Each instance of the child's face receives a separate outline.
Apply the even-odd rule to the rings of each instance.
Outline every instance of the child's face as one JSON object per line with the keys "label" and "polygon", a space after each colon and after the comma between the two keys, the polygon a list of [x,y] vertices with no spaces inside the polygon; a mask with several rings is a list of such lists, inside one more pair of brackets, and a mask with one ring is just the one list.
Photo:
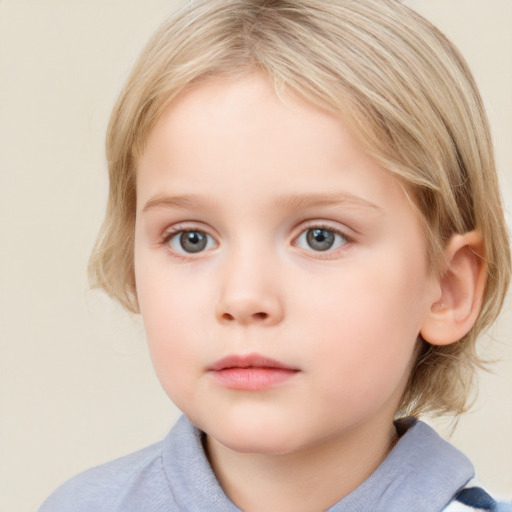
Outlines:
{"label": "child's face", "polygon": [[[212,438],[236,450],[264,453],[289,453],[363,431],[368,434],[389,427],[403,391],[422,324],[440,288],[427,269],[425,241],[421,224],[397,180],[368,157],[340,120],[304,102],[287,97],[283,104],[263,77],[257,74],[235,81],[216,79],[196,87],[177,100],[159,121],[150,136],[138,168],[135,267],[139,303],[155,368],[163,387],[180,409]],[[250,364],[257,368],[240,368]]]}

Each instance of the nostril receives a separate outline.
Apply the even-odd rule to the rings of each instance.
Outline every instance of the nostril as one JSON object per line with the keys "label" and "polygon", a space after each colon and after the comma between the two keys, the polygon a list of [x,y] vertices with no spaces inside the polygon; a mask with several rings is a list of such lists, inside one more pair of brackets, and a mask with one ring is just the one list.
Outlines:
{"label": "nostril", "polygon": [[[257,321],[261,321],[265,320],[269,317],[268,313],[262,312],[258,312],[251,315],[253,319]],[[222,320],[230,322],[236,320],[238,317],[235,315],[226,312],[222,314]]]}

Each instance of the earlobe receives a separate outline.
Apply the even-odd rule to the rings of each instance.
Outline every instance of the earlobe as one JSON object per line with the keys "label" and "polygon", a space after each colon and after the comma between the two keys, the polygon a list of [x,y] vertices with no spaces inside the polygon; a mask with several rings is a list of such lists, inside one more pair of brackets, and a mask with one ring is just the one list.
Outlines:
{"label": "earlobe", "polygon": [[480,311],[485,285],[487,267],[484,257],[484,248],[481,234],[475,230],[467,233],[453,235],[448,244],[445,251],[445,267],[439,278],[440,295],[431,305],[420,332],[422,338],[432,345],[446,345],[458,341],[470,331],[477,319]]}

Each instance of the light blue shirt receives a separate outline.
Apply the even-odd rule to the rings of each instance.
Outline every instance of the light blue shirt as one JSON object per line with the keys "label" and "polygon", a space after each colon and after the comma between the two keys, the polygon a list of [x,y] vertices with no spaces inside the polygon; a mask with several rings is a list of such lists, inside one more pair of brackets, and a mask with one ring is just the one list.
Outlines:
{"label": "light blue shirt", "polygon": [[[135,453],[84,472],[65,483],[41,506],[40,512],[240,512],[222,490],[205,456],[201,439],[203,434],[183,415],[164,440]],[[440,512],[453,500],[454,496],[474,475],[473,466],[466,456],[444,440],[425,423],[409,421],[399,441],[378,469],[361,485],[326,512]]]}

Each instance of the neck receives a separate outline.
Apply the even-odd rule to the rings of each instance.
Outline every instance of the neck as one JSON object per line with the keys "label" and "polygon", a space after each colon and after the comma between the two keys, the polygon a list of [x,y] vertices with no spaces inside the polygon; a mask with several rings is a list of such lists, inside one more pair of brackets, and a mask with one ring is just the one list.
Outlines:
{"label": "neck", "polygon": [[386,425],[376,430],[375,425],[361,426],[338,437],[327,439],[321,443],[301,449],[292,453],[275,455],[242,453],[234,451],[209,437],[206,440],[206,447],[210,462],[220,484],[226,493],[237,506],[246,512],[266,512],[270,510],[278,510],[282,512],[315,512],[326,510],[351,492],[369,477],[383,461],[393,446],[396,439],[396,432],[391,420]]}

